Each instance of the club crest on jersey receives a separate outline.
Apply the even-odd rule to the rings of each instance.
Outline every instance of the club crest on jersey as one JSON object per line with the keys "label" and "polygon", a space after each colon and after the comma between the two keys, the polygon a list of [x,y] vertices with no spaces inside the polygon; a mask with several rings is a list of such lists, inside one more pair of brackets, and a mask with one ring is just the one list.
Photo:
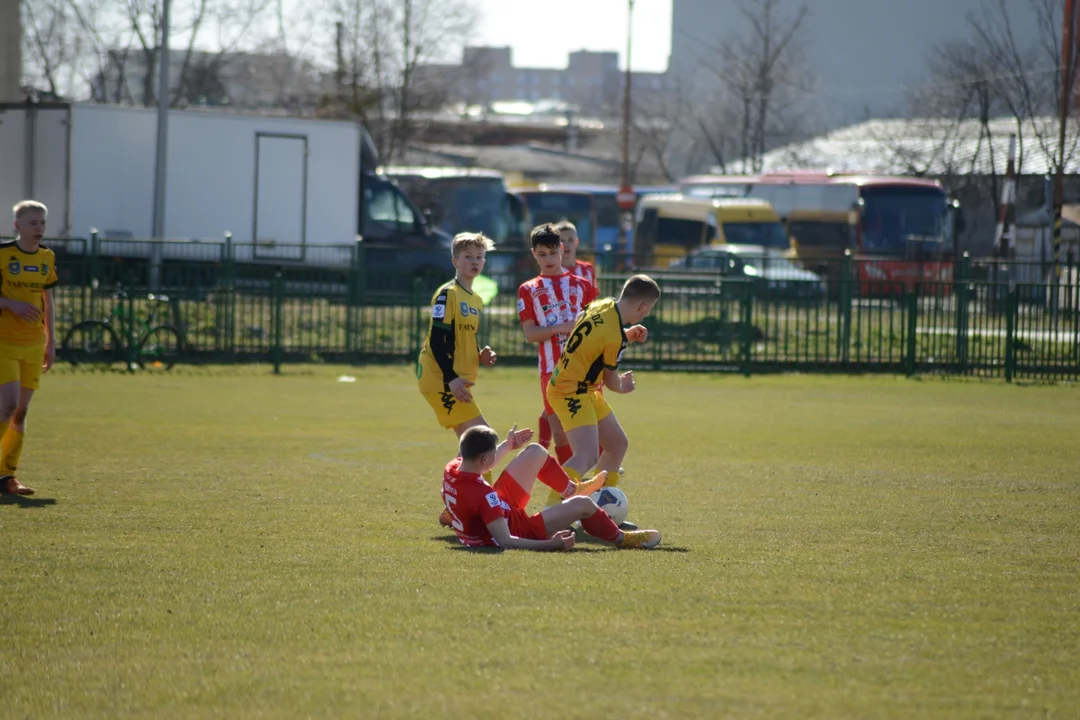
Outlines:
{"label": "club crest on jersey", "polygon": [[463,317],[466,317],[470,315],[478,316],[479,313],[477,309],[469,306],[466,302],[462,301],[460,304],[460,311]]}
{"label": "club crest on jersey", "polygon": [[19,262],[16,258],[12,258],[9,262],[8,266],[8,270],[11,275],[16,275],[20,274],[21,270],[21,266]]}

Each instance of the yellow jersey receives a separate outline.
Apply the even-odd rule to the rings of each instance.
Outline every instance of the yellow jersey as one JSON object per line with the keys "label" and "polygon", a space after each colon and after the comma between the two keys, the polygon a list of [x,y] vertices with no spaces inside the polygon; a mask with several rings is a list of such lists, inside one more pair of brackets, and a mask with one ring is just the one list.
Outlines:
{"label": "yellow jersey", "polygon": [[593,302],[586,307],[566,341],[561,358],[549,382],[559,396],[581,395],[595,390],[599,387],[604,369],[616,369],[626,348],[627,339],[623,329],[623,323],[615,299],[607,298]]}
{"label": "yellow jersey", "polygon": [[431,322],[416,368],[420,392],[442,392],[453,379],[459,377],[475,382],[479,366],[479,350],[476,338],[484,302],[478,295],[464,288],[455,279],[445,284],[436,291],[432,301]]}
{"label": "yellow jersey", "polygon": [[43,311],[42,318],[33,324],[8,311],[0,311],[0,342],[24,345],[45,343],[44,291],[58,285],[58,278],[55,266],[55,253],[44,246],[40,246],[33,252],[28,252],[19,247],[16,241],[0,241],[0,296],[32,304]]}

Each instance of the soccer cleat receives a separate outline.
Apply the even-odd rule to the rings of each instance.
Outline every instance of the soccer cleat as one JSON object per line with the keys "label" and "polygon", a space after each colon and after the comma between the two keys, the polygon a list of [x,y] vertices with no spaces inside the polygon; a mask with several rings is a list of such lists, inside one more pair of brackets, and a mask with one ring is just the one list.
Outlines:
{"label": "soccer cleat", "polygon": [[622,541],[615,546],[622,549],[634,548],[652,549],[659,545],[661,540],[661,535],[658,530],[646,530],[624,531]]}
{"label": "soccer cleat", "polygon": [[441,526],[448,527],[452,526],[452,519],[448,509],[444,507],[441,512],[439,516],[439,522]]}
{"label": "soccer cleat", "polygon": [[640,528],[638,525],[632,522],[628,521],[624,521],[618,524],[619,529],[626,531],[636,531]]}
{"label": "soccer cleat", "polygon": [[24,485],[13,475],[0,476],[0,483],[2,483],[2,492],[7,494],[20,495],[24,496],[33,495],[35,491],[31,488]]}
{"label": "soccer cleat", "polygon": [[582,495],[590,495],[597,491],[604,486],[607,476],[607,471],[600,471],[591,478],[580,482],[574,483],[569,494],[565,497],[570,497]]}

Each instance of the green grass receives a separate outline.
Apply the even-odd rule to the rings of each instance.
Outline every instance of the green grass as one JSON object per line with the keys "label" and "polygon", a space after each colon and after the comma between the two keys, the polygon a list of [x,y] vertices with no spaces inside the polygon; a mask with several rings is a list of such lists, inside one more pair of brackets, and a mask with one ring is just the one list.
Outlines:
{"label": "green grass", "polygon": [[[36,497],[0,500],[4,612],[0,616],[0,718],[140,717],[616,718],[1071,717],[1080,705],[1080,485],[1076,476],[1080,397],[1075,387],[886,378],[742,377],[638,373],[639,391],[611,400],[632,441],[624,487],[634,520],[663,530],[661,551],[623,553],[583,539],[572,554],[464,551],[436,524],[441,467],[455,452],[451,433],[438,429],[407,368],[289,367],[280,378],[261,367],[185,369],[164,376],[58,370],[47,376],[31,410],[22,473]],[[539,406],[533,373],[523,368],[483,372],[476,396],[497,429],[533,424]]]}

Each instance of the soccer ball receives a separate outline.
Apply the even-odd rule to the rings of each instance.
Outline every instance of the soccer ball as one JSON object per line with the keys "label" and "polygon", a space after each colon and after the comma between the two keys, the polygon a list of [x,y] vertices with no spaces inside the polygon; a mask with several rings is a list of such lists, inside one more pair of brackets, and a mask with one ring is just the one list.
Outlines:
{"label": "soccer ball", "polygon": [[627,519],[629,510],[628,500],[624,492],[617,488],[611,488],[605,487],[590,496],[597,505],[607,513],[616,524],[621,524]]}

